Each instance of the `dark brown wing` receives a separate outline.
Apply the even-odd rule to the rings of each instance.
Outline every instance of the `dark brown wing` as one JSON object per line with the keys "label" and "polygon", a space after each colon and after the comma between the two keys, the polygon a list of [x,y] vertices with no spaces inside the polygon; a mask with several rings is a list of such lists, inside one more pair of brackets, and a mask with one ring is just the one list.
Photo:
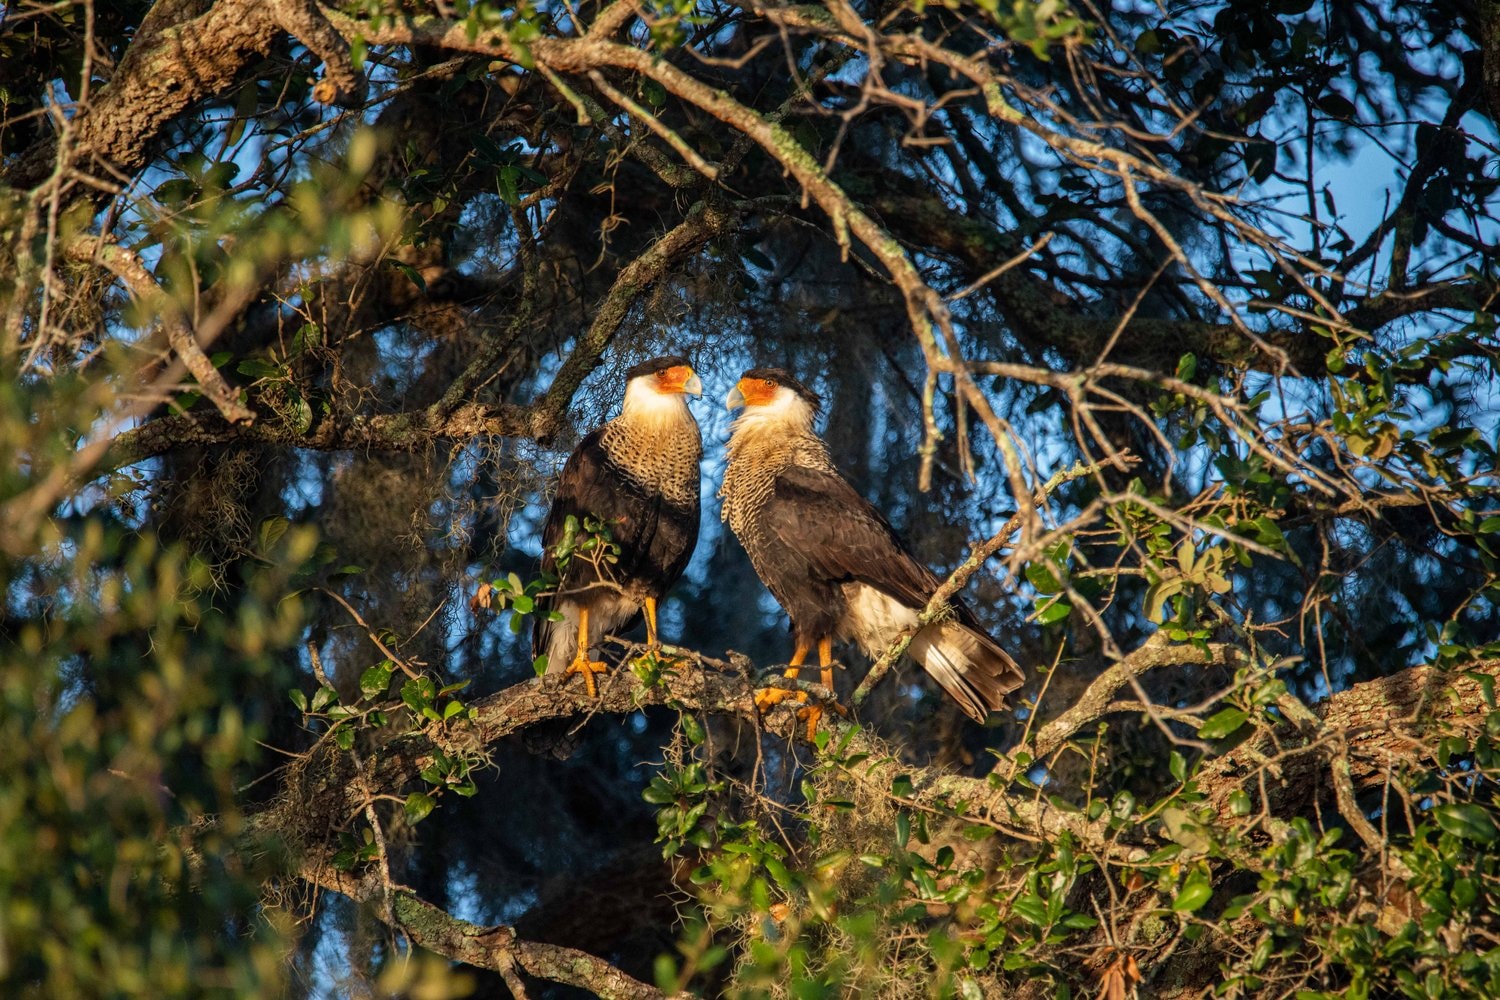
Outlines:
{"label": "dark brown wing", "polygon": [[569,457],[560,475],[556,494],[553,499],[543,531],[542,570],[554,573],[556,566],[554,548],[563,535],[566,518],[571,515],[581,520],[591,512],[598,509],[611,493],[608,483],[604,482],[607,459],[601,444],[603,428],[599,428],[587,435]]}
{"label": "dark brown wing", "polygon": [[[783,544],[801,555],[812,572],[831,582],[857,581],[881,591],[911,609],[922,609],[941,583],[936,576],[909,553],[886,519],[838,474],[794,466],[777,478],[773,498],[767,503],[765,524]],[[973,719],[983,723],[989,712],[1005,708],[1005,695],[1023,684],[1025,675],[961,601],[951,601],[957,621],[931,625],[914,636],[909,652]]]}
{"label": "dark brown wing", "polygon": [[[696,488],[688,505],[678,507],[649,486],[635,481],[614,462],[603,447],[603,428],[587,435],[566,462],[543,531],[542,570],[556,574],[555,547],[564,536],[567,517],[574,516],[581,526],[587,516],[598,517],[608,525],[620,550],[611,579],[622,585],[640,585],[647,592],[663,596],[683,573],[696,544],[699,525],[699,508]],[[533,626],[533,657],[546,651],[554,624],[546,621],[546,612],[553,609],[556,600],[545,597],[537,603],[538,614]],[[585,587],[598,577],[593,564],[584,558],[571,561],[563,582],[566,590]]]}
{"label": "dark brown wing", "polygon": [[776,480],[774,494],[765,507],[763,524],[785,544],[801,554],[819,575],[829,581],[858,581],[874,587],[910,607],[921,609],[939,585],[937,577],[910,554],[884,516],[837,473],[795,466],[783,470]]}
{"label": "dark brown wing", "polygon": [[[543,573],[556,573],[555,547],[563,537],[566,520],[569,516],[577,517],[580,526],[586,516],[604,509],[611,496],[618,493],[618,485],[613,491],[609,481],[611,477],[605,452],[601,444],[603,428],[599,428],[587,435],[569,457],[563,468],[542,534],[543,549],[541,563]],[[532,656],[537,656],[547,649],[553,623],[547,620],[547,614],[554,606],[554,598],[544,597],[537,602],[532,635]]]}

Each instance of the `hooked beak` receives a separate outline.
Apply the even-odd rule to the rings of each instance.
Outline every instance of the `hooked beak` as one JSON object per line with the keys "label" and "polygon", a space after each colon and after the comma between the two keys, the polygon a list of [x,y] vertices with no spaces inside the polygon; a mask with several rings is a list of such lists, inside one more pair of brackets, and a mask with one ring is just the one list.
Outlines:
{"label": "hooked beak", "polygon": [[683,384],[682,391],[693,396],[701,397],[703,389],[700,378],[694,372]]}
{"label": "hooked beak", "polygon": [[745,406],[747,402],[738,385],[727,395],[726,402],[726,408],[731,411]]}

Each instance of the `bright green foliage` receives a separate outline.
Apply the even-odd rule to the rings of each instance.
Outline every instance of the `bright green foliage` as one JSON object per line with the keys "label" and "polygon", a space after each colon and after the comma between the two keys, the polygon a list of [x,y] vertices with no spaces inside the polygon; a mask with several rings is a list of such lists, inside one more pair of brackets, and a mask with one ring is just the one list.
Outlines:
{"label": "bright green foliage", "polygon": [[184,997],[269,995],[285,976],[280,923],[259,910],[257,859],[272,860],[268,846],[247,842],[236,791],[258,760],[262,721],[241,713],[239,691],[275,682],[278,654],[300,634],[300,602],[285,593],[291,573],[312,552],[305,532],[289,531],[263,549],[233,608],[216,607],[207,568],[180,550],[91,518],[77,522],[26,565],[7,563],[11,601],[38,611],[0,651],[0,944],[0,993],[10,996]]}

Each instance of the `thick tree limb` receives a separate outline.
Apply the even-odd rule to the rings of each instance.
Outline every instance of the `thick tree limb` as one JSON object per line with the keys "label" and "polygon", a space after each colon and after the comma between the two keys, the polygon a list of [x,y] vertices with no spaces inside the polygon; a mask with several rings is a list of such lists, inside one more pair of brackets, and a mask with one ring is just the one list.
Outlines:
{"label": "thick tree limb", "polygon": [[458,918],[404,890],[394,890],[389,901],[378,879],[351,875],[326,864],[304,865],[298,875],[312,884],[364,903],[391,904],[375,906],[374,911],[419,947],[473,967],[492,970],[510,978],[516,967],[537,978],[588,990],[604,1000],[665,1000],[667,995],[652,986],[632,978],[600,958],[578,949],[520,940],[510,926],[483,927]]}
{"label": "thick tree limb", "polygon": [[[197,14],[194,7],[171,0],[160,0],[149,12],[108,82],[76,109],[69,128],[69,153],[80,166],[97,161],[103,174],[132,175],[147,163],[154,150],[154,140],[175,119],[198,101],[225,93],[236,84],[242,70],[254,57],[266,55],[281,32],[290,32],[326,62],[324,97],[351,100],[364,88],[348,59],[348,42],[332,28],[310,0],[280,0],[269,4],[253,0],[224,0]],[[55,138],[34,144],[0,174],[0,180],[19,190],[36,186],[52,175],[59,148]],[[99,197],[101,192],[89,186],[73,189]]]}
{"label": "thick tree limb", "polygon": [[[419,946],[477,967],[528,974],[619,998],[657,998],[663,994],[584,951],[519,941],[510,927],[478,927],[456,918],[385,881],[375,869],[347,874],[332,868],[333,833],[362,811],[371,796],[400,796],[438,756],[478,760],[496,742],[547,720],[598,715],[627,715],[651,705],[744,718],[787,740],[803,729],[789,706],[760,721],[745,664],[730,665],[683,650],[667,649],[680,663],[648,685],[626,670],[610,672],[593,698],[571,677],[544,677],[512,686],[474,703],[473,721],[428,726],[357,754],[339,750],[327,736],[289,770],[276,804],[249,818],[249,830],[257,839],[273,837],[289,846],[290,874],[367,903]],[[1472,736],[1482,731],[1488,711],[1483,678],[1500,678],[1500,660],[1461,673],[1429,667],[1415,668],[1338,693],[1316,708],[1322,733],[1337,733],[1338,741],[1316,737],[1305,719],[1254,733],[1244,744],[1200,769],[1194,783],[1228,829],[1250,821],[1235,816],[1227,798],[1253,775],[1268,793],[1264,807],[1273,817],[1305,814],[1309,789],[1318,787],[1330,766],[1348,765],[1348,781],[1360,787],[1433,765],[1438,733]],[[1168,840],[1142,826],[1124,840],[1107,813],[1097,819],[1056,803],[1036,789],[908,765],[866,732],[842,728],[833,741],[842,762],[830,780],[854,782],[870,795],[891,798],[897,805],[992,827],[1014,840],[1051,842],[1067,832],[1079,849],[1110,864],[1133,867]],[[1041,729],[1033,746],[1045,754],[1111,711],[1140,709],[1114,701],[1116,691],[1144,671],[1171,665],[1223,661],[1228,649],[1203,650],[1154,638],[1096,679],[1078,702]],[[1236,848],[1228,852],[1235,868],[1258,870],[1254,852]],[[1379,843],[1366,846],[1387,867]],[[909,781],[909,791],[895,793],[897,778]],[[1311,715],[1292,705],[1292,716]]]}
{"label": "thick tree limb", "polygon": [[1296,809],[1324,788],[1321,774],[1329,733],[1338,735],[1348,752],[1348,780],[1356,792],[1375,789],[1400,776],[1401,769],[1432,761],[1441,736],[1448,735],[1471,741],[1483,732],[1488,710],[1482,677],[1500,678],[1500,659],[1476,663],[1461,673],[1431,666],[1413,667],[1388,677],[1359,683],[1312,708],[1320,726],[1288,724],[1276,729],[1262,729],[1223,756],[1208,763],[1200,773],[1199,781],[1216,810],[1226,810],[1229,795],[1260,769],[1272,770],[1273,807]]}
{"label": "thick tree limb", "polygon": [[409,452],[420,451],[443,439],[462,441],[485,435],[516,437],[539,437],[550,424],[544,424],[539,410],[522,406],[467,403],[441,415],[432,408],[391,414],[361,415],[334,415],[302,433],[291,423],[268,414],[251,426],[234,425],[214,415],[189,414],[158,418],[116,437],[103,464],[108,468],[124,467],[177,448],[232,443],[258,443],[315,450],[371,450]]}
{"label": "thick tree limb", "polygon": [[[683,665],[647,686],[628,671],[616,670],[601,683],[597,699],[588,696],[583,685],[556,675],[515,685],[475,703],[476,719],[462,726],[434,726],[387,743],[365,755],[371,771],[363,779],[374,790],[397,794],[438,754],[472,756],[504,738],[550,719],[632,713],[650,705],[726,715],[757,722],[752,680],[723,663],[682,650],[668,650],[684,657]],[[1339,692],[1317,709],[1326,730],[1339,733],[1348,750],[1353,782],[1362,787],[1384,779],[1404,767],[1430,765],[1438,741],[1415,739],[1420,730],[1477,735],[1488,712],[1479,676],[1500,677],[1500,660],[1477,665],[1471,677],[1424,666]],[[1110,831],[1108,815],[1092,821],[1085,814],[1057,806],[1039,793],[1012,790],[1008,784],[910,767],[865,734],[843,732],[843,753],[869,755],[867,760],[847,770],[856,781],[886,791],[898,775],[913,775],[913,802],[948,811],[960,803],[963,814],[1026,838],[1054,838],[1065,830],[1098,856],[1132,864],[1146,855],[1148,844],[1122,842]],[[349,756],[325,738],[291,771],[280,803],[256,815],[251,825],[261,833],[275,832],[294,844],[323,826],[308,813],[308,803],[318,803],[318,813],[329,818],[354,815],[362,805]],[[1328,765],[1328,754],[1297,753],[1296,727],[1290,722],[1279,730],[1262,732],[1201,770],[1196,784],[1227,823],[1234,819],[1228,798],[1266,758],[1256,749],[1275,737],[1283,747],[1268,809],[1275,811],[1301,805]],[[1171,665],[1217,662],[1228,650],[1204,652],[1189,644],[1170,645],[1155,639],[1095,680],[1076,705],[1041,729],[1035,745],[1053,750],[1089,723],[1121,708],[1112,706],[1114,693],[1138,673]],[[756,723],[787,739],[802,730],[789,706]]]}

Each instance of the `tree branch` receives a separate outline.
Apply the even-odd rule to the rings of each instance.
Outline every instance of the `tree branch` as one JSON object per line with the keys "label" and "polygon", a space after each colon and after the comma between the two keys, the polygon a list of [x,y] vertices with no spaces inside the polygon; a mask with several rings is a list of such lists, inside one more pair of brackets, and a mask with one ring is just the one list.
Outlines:
{"label": "tree branch", "polygon": [[185,414],[158,418],[115,438],[102,465],[113,470],[178,448],[230,443],[260,443],[315,450],[366,450],[408,452],[421,451],[441,439],[465,441],[479,436],[539,437],[543,428],[539,409],[508,404],[494,405],[466,403],[443,415],[429,409],[386,414],[335,414],[305,431],[268,413],[253,425],[234,425],[214,415]]}
{"label": "tree branch", "polygon": [[319,57],[324,62],[324,76],[312,90],[313,98],[323,104],[335,104],[345,108],[357,106],[363,99],[367,88],[366,79],[352,65],[350,44],[337,32],[322,14],[313,0],[272,0],[270,5],[277,24]]}
{"label": "tree branch", "polygon": [[558,424],[582,381],[598,366],[601,356],[641,293],[659,280],[683,259],[699,250],[709,240],[730,230],[739,216],[724,205],[704,200],[694,204],[683,221],[662,236],[621,271],[599,307],[587,332],[581,336],[559,370],[546,394],[533,408],[534,437],[548,437]]}
{"label": "tree branch", "polygon": [[160,316],[171,347],[197,382],[204,396],[209,399],[230,425],[253,424],[256,414],[240,402],[237,391],[228,385],[202,349],[187,320],[173,299],[162,290],[155,278],[135,254],[118,245],[94,236],[81,236],[70,242],[66,249],[66,257],[75,261],[102,266],[122,282],[137,301]]}
{"label": "tree branch", "polygon": [[[496,971],[511,981],[517,966],[534,977],[591,991],[603,1000],[666,1000],[667,995],[654,987],[634,979],[602,959],[581,950],[549,944],[519,940],[512,927],[503,925],[485,927],[457,918],[406,890],[392,892],[389,907],[376,906],[373,911],[419,947],[473,967]],[[313,885],[339,893],[361,903],[385,903],[385,889],[377,879],[342,873],[325,862],[303,865],[297,874]]]}

